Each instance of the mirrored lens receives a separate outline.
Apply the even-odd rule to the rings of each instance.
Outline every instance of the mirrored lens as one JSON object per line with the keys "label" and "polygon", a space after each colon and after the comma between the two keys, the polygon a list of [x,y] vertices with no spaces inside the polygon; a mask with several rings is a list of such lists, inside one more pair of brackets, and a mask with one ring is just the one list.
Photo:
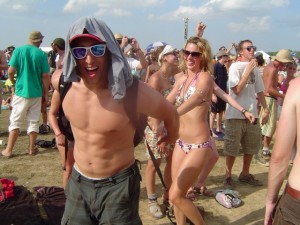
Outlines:
{"label": "mirrored lens", "polygon": [[89,51],[90,49],[91,54],[96,57],[100,57],[104,55],[105,53],[106,45],[102,44],[98,44],[100,45],[96,45],[89,47],[76,47],[72,49],[72,53],[75,58],[78,59],[82,59],[86,57],[88,49]]}
{"label": "mirrored lens", "polygon": [[76,47],[78,48],[73,48],[72,50],[73,54],[76,59],[81,59],[85,57],[87,53],[87,49],[83,47]]}
{"label": "mirrored lens", "polygon": [[99,57],[104,55],[105,51],[105,47],[107,46],[104,45],[96,45],[91,47],[91,52],[95,57]]}

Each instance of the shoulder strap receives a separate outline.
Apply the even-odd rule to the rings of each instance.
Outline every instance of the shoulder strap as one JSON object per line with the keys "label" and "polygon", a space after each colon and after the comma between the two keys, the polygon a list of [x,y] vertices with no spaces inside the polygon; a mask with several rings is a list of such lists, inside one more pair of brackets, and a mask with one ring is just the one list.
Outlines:
{"label": "shoulder strap", "polygon": [[65,83],[64,78],[62,73],[59,80],[59,86],[58,88],[59,90],[61,105],[63,101],[65,96],[67,93],[72,84],[72,82],[66,82]]}
{"label": "shoulder strap", "polygon": [[133,77],[133,82],[131,86],[132,87],[127,88],[125,97],[124,98],[124,104],[125,110],[128,116],[135,127],[138,127],[139,122],[138,122],[137,103],[138,85],[139,81],[134,75]]}
{"label": "shoulder strap", "polygon": [[[64,78],[62,73],[59,80],[59,87],[58,87],[60,98],[60,105],[59,109],[62,113],[63,111],[62,104],[65,97],[72,84],[72,82],[66,82],[65,83]],[[63,170],[66,170],[66,166],[68,151],[68,140],[66,136],[65,137],[65,161],[63,166]]]}

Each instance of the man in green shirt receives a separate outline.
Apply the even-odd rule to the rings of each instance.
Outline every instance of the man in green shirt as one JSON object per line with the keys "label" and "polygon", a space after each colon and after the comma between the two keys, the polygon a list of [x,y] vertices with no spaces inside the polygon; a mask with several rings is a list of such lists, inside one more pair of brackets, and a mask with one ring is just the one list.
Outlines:
{"label": "man in green shirt", "polygon": [[[48,91],[50,82],[49,73],[50,70],[46,53],[39,49],[44,37],[39,31],[32,31],[29,36],[29,43],[23,46],[16,48],[9,64],[8,74],[10,79],[15,86],[15,94],[12,101],[12,111],[10,116],[9,135],[8,141],[6,149],[1,152],[2,156],[11,157],[14,145],[18,137],[21,124],[25,115],[28,122],[27,133],[29,136],[29,147],[28,151],[29,155],[35,155],[38,151],[35,145],[35,143],[39,129],[38,124],[40,116],[42,97],[44,97],[46,102],[48,102]],[[14,79],[14,75],[17,74],[15,81]]]}

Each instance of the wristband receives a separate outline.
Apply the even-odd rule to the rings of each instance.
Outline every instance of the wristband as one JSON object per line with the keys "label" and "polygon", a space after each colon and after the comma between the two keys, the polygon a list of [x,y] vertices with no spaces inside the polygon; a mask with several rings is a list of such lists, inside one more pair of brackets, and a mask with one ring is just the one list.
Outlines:
{"label": "wristband", "polygon": [[242,109],[241,112],[243,114],[244,114],[248,111],[246,109]]}

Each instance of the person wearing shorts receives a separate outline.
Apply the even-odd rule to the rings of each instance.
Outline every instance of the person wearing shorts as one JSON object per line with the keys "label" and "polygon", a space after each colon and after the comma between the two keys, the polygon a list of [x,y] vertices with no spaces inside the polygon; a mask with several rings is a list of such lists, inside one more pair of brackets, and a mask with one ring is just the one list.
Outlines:
{"label": "person wearing shorts", "polygon": [[[35,145],[36,140],[39,129],[38,123],[40,117],[42,96],[44,96],[47,103],[48,101],[48,92],[50,81],[49,73],[50,69],[48,62],[46,53],[39,49],[44,37],[39,31],[32,31],[29,36],[29,43],[15,49],[11,59],[10,59],[8,72],[9,78],[14,85],[15,83],[15,94],[12,101],[12,111],[10,116],[9,135],[6,149],[1,152],[4,157],[11,157],[15,143],[19,135],[21,125],[25,116],[28,122],[27,133],[29,136],[29,140],[28,155],[34,155],[39,151]],[[17,73],[16,80],[13,78]]]}
{"label": "person wearing shorts", "polygon": [[266,123],[269,113],[263,93],[264,88],[262,79],[257,68],[257,63],[254,57],[255,47],[250,40],[244,40],[239,43],[238,48],[239,53],[241,56],[241,60],[232,64],[229,70],[229,95],[235,99],[244,108],[241,112],[229,105],[225,113],[225,124],[224,153],[226,156],[226,167],[224,185],[225,188],[233,188],[232,170],[234,162],[238,154],[241,144],[243,153],[243,165],[242,170],[239,176],[239,181],[250,184],[254,186],[259,186],[263,184],[253,176],[249,171],[253,155],[257,153],[261,146],[261,133],[259,124],[254,125],[248,122],[248,121],[243,114],[248,111],[252,112],[256,119],[258,118],[258,114],[256,104],[256,97],[258,97],[264,109],[262,121],[262,124]]}

